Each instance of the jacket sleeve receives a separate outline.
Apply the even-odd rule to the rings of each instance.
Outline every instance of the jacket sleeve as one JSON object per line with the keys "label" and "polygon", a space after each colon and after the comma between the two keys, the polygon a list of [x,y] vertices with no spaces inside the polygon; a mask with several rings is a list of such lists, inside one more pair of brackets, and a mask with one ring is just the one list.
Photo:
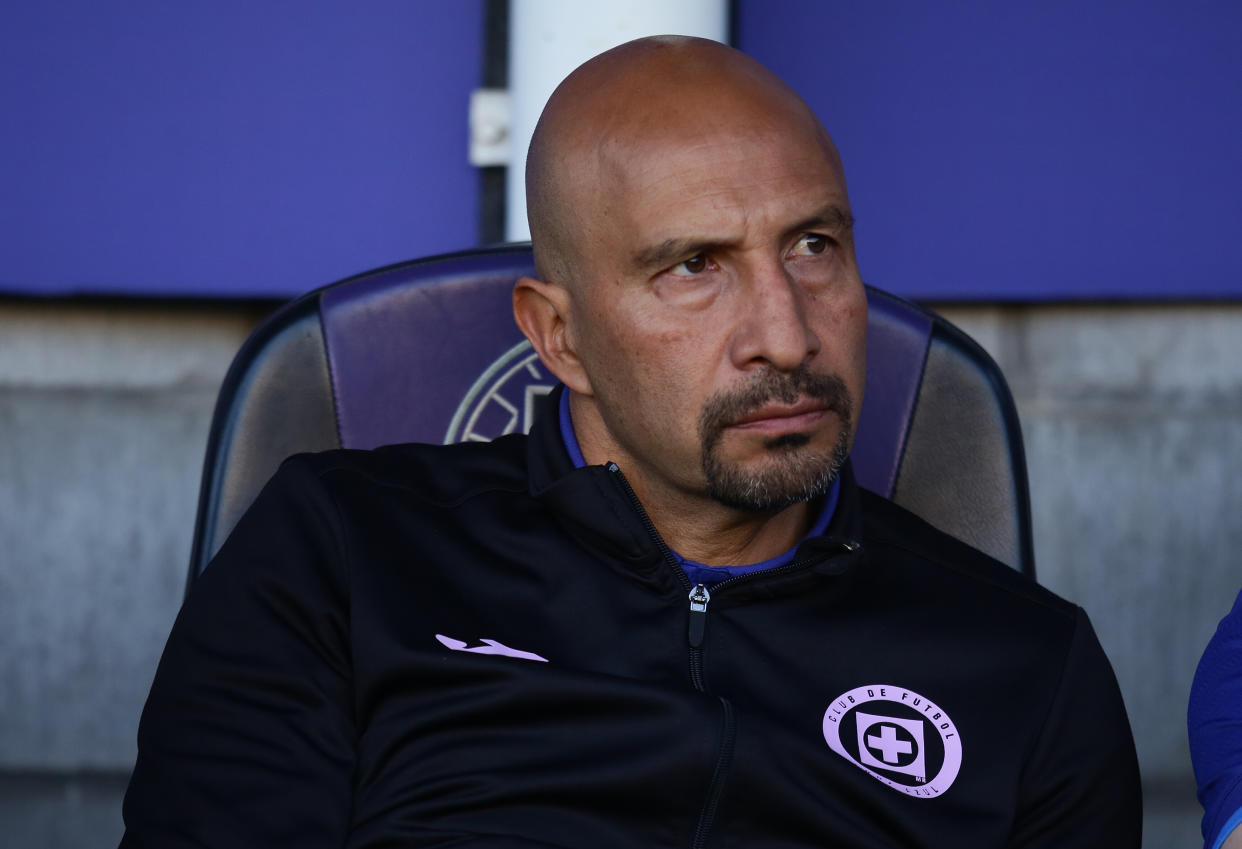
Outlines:
{"label": "jacket sleeve", "polygon": [[1191,690],[1188,712],[1189,741],[1200,803],[1204,809],[1202,828],[1206,848],[1215,849],[1232,833],[1242,834],[1242,595],[1240,593],[1232,610],[1221,622],[1200,660]]}
{"label": "jacket sleeve", "polygon": [[1024,773],[1016,819],[1009,844],[1012,849],[1136,849],[1141,845],[1142,810],[1139,771],[1131,730],[1114,673],[1082,608],[1076,608],[1077,620],[1059,687]]}
{"label": "jacket sleeve", "polygon": [[121,847],[340,847],[348,830],[354,750],[345,566],[335,505],[306,458],[294,458],[283,465],[195,584],[175,622],[141,718],[136,764],[123,806],[126,830]]}

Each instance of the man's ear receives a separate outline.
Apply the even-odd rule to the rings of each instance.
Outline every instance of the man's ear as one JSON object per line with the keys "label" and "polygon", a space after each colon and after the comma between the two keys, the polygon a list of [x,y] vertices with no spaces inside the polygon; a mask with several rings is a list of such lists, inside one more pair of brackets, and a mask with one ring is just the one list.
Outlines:
{"label": "man's ear", "polygon": [[590,382],[570,338],[568,327],[570,293],[562,286],[523,276],[516,282],[513,292],[513,306],[515,321],[534,348],[546,368],[571,390],[584,395],[592,395]]}

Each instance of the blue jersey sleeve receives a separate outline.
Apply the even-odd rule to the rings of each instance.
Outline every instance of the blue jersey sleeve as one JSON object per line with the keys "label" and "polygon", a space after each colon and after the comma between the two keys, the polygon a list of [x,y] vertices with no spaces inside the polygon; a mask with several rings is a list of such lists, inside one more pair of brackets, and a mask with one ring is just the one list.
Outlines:
{"label": "blue jersey sleeve", "polygon": [[1223,620],[1203,654],[1192,685],[1188,715],[1189,740],[1200,801],[1205,811],[1202,827],[1206,848],[1216,849],[1242,821],[1242,593],[1231,611]]}

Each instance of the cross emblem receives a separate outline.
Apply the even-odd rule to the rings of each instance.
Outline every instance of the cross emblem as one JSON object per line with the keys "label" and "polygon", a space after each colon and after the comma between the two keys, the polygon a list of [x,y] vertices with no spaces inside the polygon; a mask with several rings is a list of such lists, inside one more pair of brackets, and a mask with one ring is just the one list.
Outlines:
{"label": "cross emblem", "polygon": [[880,728],[880,736],[868,735],[866,739],[868,747],[881,752],[884,762],[891,764],[899,763],[899,755],[913,753],[913,744],[906,740],[900,740],[897,736],[897,730],[893,725],[883,724]]}

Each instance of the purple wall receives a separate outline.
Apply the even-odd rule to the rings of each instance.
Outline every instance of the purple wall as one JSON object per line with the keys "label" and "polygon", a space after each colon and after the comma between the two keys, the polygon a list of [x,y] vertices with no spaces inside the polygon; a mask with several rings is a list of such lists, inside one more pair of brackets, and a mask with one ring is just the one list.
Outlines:
{"label": "purple wall", "polygon": [[483,0],[328,2],[97,2],[86,0],[9,4],[0,39],[0,292],[50,294],[75,292],[177,295],[290,295],[384,263],[473,245],[477,230],[478,176],[466,160],[468,93],[480,83]]}
{"label": "purple wall", "polygon": [[827,4],[809,0],[737,0],[738,46],[768,65],[801,92],[833,133],[845,161],[856,215],[861,268],[867,281],[913,297],[953,299],[1216,298],[1242,296],[1242,4],[1235,2],[1154,2],[928,3],[921,0]]}
{"label": "purple wall", "polygon": [[[380,264],[474,245],[478,229],[478,174],[467,162],[467,96],[480,82],[483,0],[260,3],[50,0],[12,6],[0,32],[0,293],[287,296]],[[858,223],[859,258],[868,281],[914,297],[958,299],[1211,298],[1242,296],[1242,80],[1242,5],[1234,2],[1073,3],[1057,0],[1037,4],[735,0],[737,43],[798,87],[832,130],[846,161]]]}

